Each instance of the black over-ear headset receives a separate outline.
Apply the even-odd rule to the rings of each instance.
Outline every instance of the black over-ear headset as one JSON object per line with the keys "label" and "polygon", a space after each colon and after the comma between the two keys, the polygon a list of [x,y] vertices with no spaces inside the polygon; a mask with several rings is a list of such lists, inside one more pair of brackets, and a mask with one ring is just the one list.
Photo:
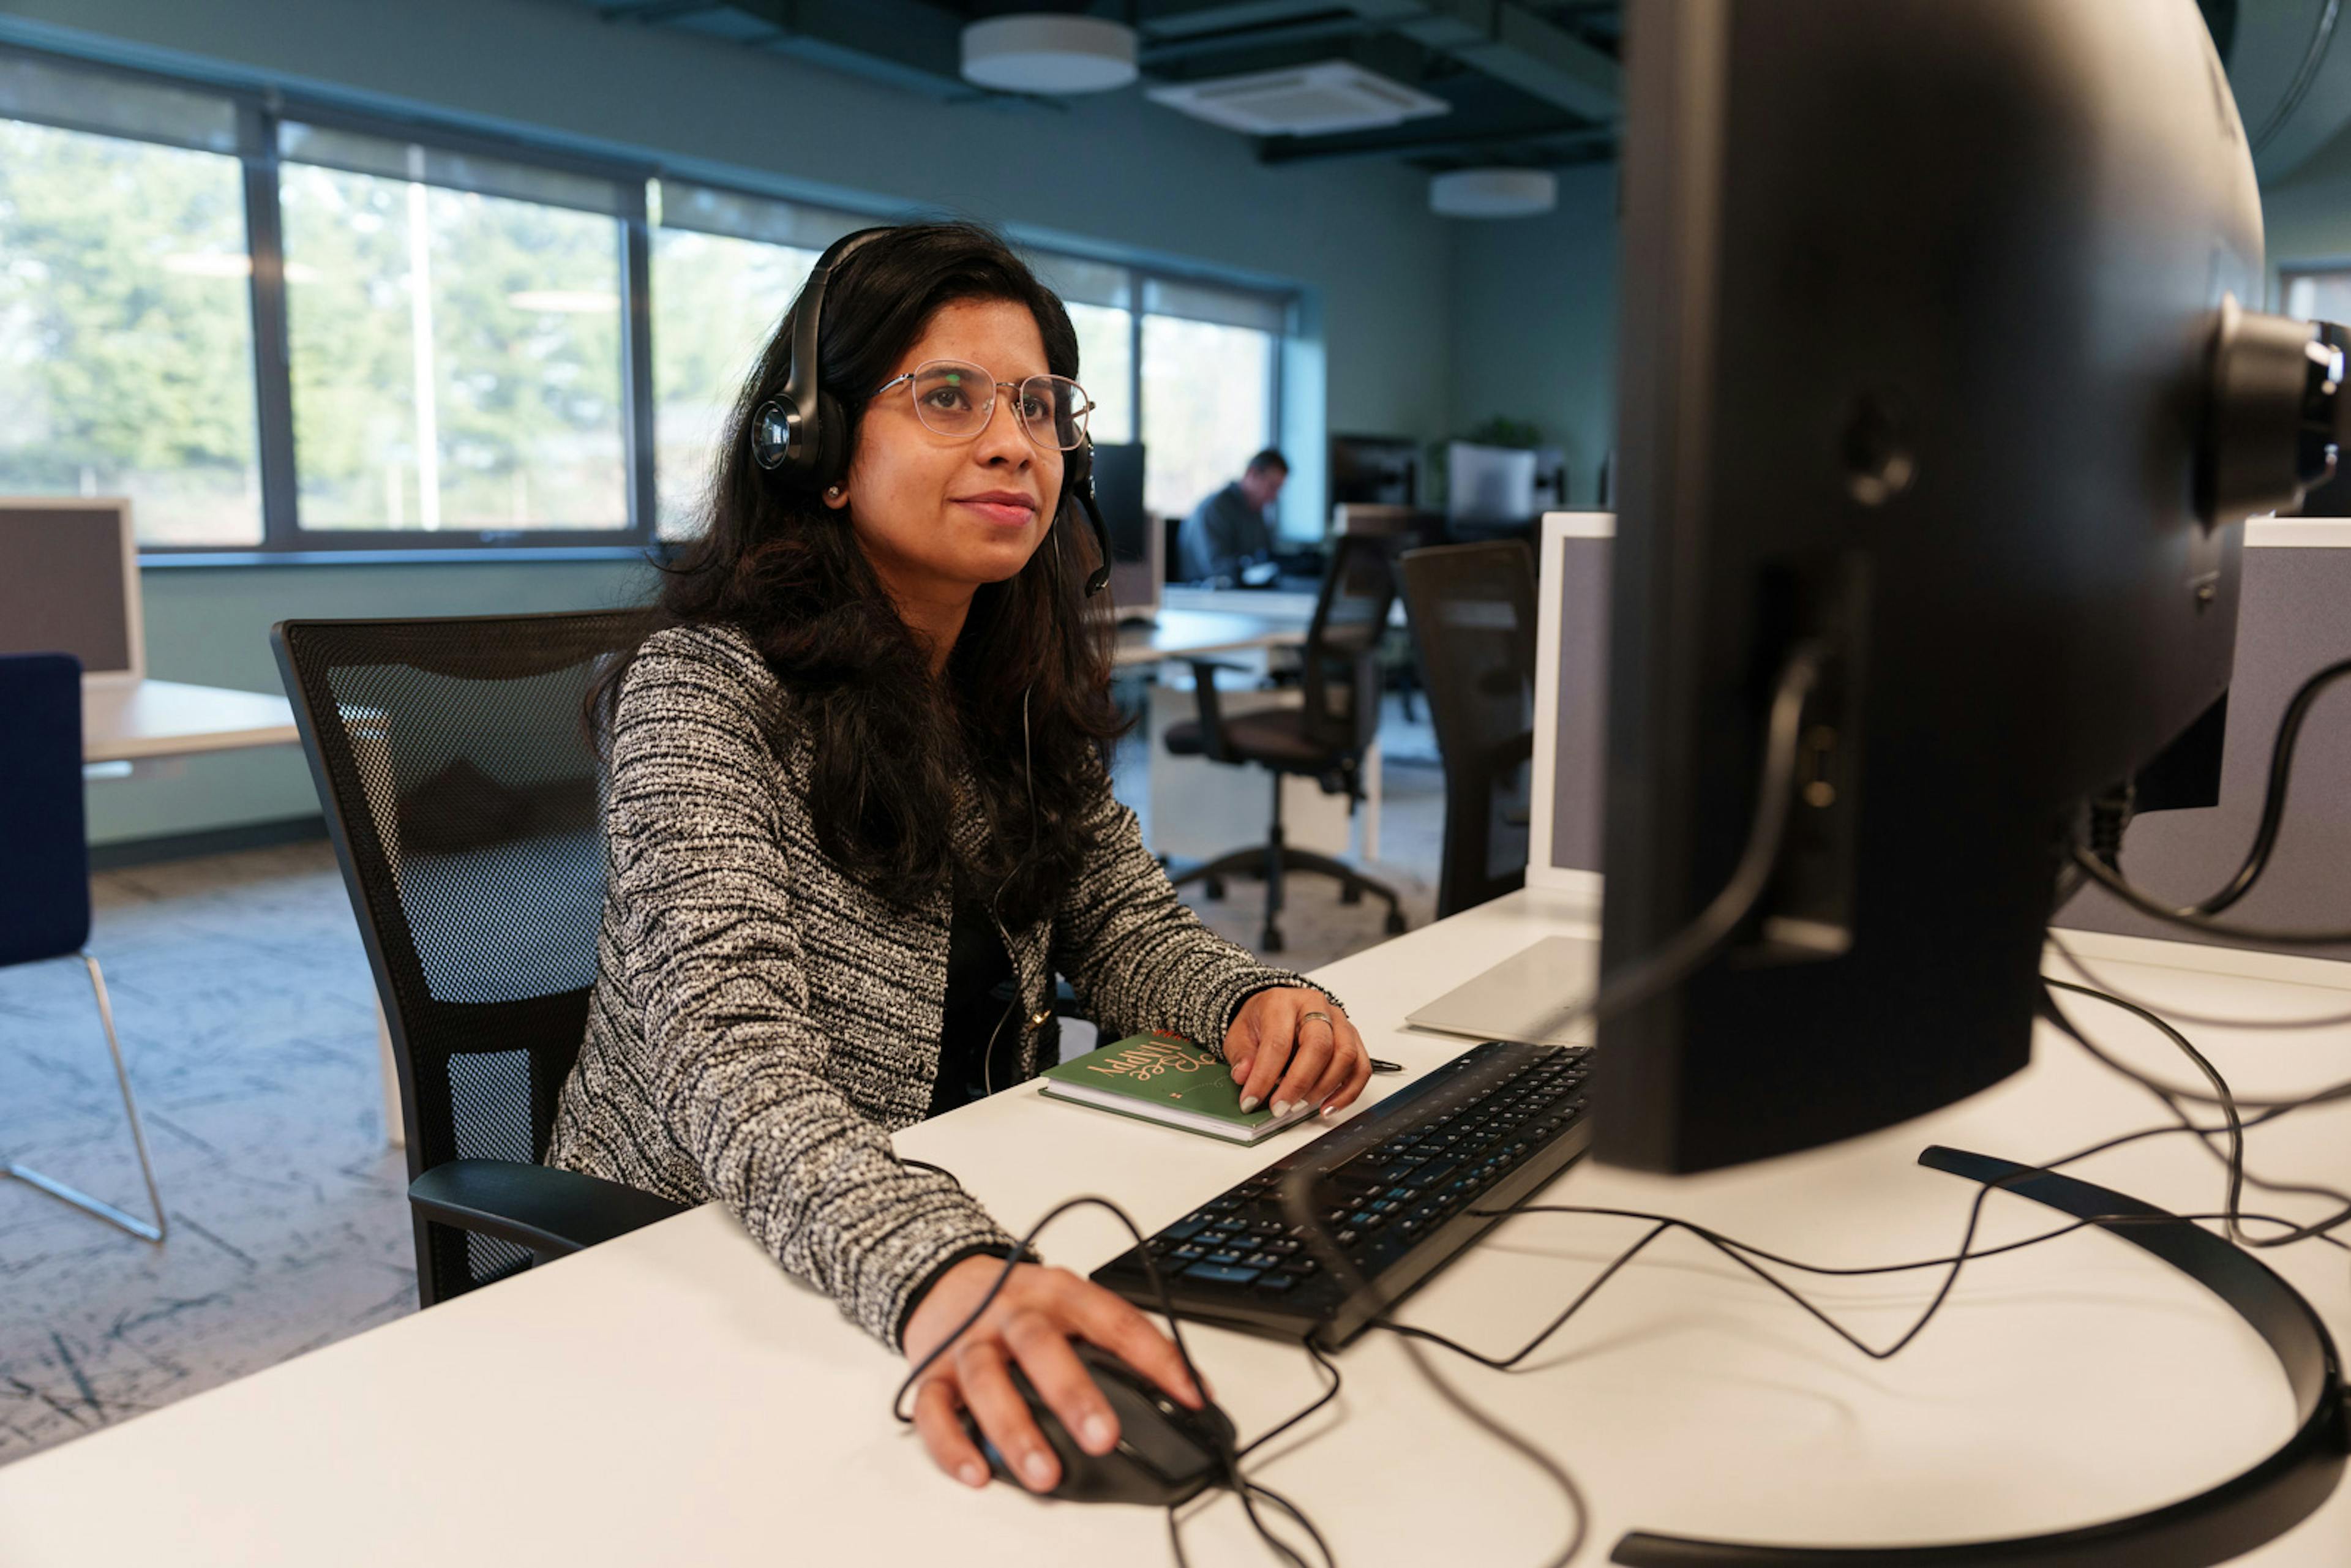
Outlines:
{"label": "black over-ear headset", "polygon": [[[833,268],[868,241],[888,231],[887,227],[869,227],[841,237],[821,254],[804,285],[790,323],[790,360],[786,386],[778,396],[761,404],[752,420],[753,455],[758,465],[795,486],[817,491],[837,483],[846,465],[847,417],[821,386],[819,366],[819,336],[823,297]],[[1079,498],[1096,538],[1100,563],[1085,582],[1089,598],[1107,585],[1110,573],[1110,540],[1093,493],[1091,437],[1065,456],[1064,490]]]}

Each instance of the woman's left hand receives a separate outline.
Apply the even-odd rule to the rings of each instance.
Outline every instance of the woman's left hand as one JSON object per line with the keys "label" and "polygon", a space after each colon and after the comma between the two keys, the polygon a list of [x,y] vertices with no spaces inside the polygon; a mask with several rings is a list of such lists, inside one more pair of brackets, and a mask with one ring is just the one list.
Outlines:
{"label": "woman's left hand", "polygon": [[1256,992],[1246,1000],[1227,1033],[1223,1052],[1241,1090],[1240,1106],[1245,1113],[1268,1103],[1278,1116],[1301,1101],[1320,1105],[1327,1117],[1353,1103],[1369,1081],[1372,1069],[1362,1038],[1339,1004],[1317,990],[1301,988],[1279,988]]}

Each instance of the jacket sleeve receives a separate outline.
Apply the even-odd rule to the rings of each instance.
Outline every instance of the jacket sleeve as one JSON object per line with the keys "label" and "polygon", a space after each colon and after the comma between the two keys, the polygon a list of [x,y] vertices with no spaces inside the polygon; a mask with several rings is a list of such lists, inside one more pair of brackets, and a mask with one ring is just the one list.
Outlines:
{"label": "jacket sleeve", "polygon": [[1262,964],[1250,953],[1208,930],[1178,898],[1164,869],[1143,844],[1135,814],[1113,798],[1106,771],[1091,758],[1092,852],[1063,897],[1054,921],[1054,965],[1069,980],[1084,1016],[1100,1025],[1104,1041],[1155,1028],[1181,1034],[1221,1056],[1226,1031],[1247,997],[1268,988],[1311,986],[1304,976]]}
{"label": "jacket sleeve", "polygon": [[606,815],[622,940],[635,957],[653,1071],[646,1091],[668,1130],[699,1167],[709,1188],[785,1268],[831,1296],[852,1318],[894,1348],[908,1299],[950,1258],[979,1249],[1010,1252],[1015,1242],[951,1179],[899,1163],[882,1126],[863,1116],[825,1073],[827,1046],[809,1018],[809,994],[784,837],[785,814],[801,810],[769,748],[759,718],[774,690],[747,653],[696,645],[688,632],[649,638],[626,679],[615,715]]}

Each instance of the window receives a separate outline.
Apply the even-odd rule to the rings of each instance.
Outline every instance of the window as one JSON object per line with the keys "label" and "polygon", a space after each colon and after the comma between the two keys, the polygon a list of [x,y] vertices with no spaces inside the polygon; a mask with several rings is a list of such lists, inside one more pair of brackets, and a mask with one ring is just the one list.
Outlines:
{"label": "window", "polygon": [[[690,535],[705,512],[716,447],[747,377],[825,246],[867,221],[847,213],[664,176],[648,167],[380,118],[281,94],[216,89],[0,46],[0,494],[129,495],[146,549],[302,551],[632,545]],[[1285,298],[1042,249],[1029,258],[1069,308],[1098,442],[1145,444],[1147,505],[1178,514],[1238,475],[1250,454],[1277,439]]]}
{"label": "window", "polygon": [[[128,495],[143,544],[242,547],[261,541],[263,518],[256,413],[249,254],[234,110],[224,100],[100,81],[73,91],[54,72],[0,57],[0,494]],[[134,140],[18,116],[135,131],[159,140]]]}
{"label": "window", "polygon": [[298,522],[302,531],[625,531],[630,528],[622,340],[624,233],[614,214],[551,204],[538,196],[614,204],[611,185],[477,160],[435,159],[421,147],[287,123],[278,129],[284,162],[280,181]]}
{"label": "window", "polygon": [[1249,457],[1278,439],[1277,394],[1280,335],[1285,312],[1280,302],[1261,297],[1153,278],[1145,281],[1142,330],[1143,438],[1146,450],[1146,508],[1157,515],[1183,515],[1242,473]]}
{"label": "window", "polygon": [[659,534],[671,539],[695,532],[715,468],[716,449],[733,402],[825,246],[857,225],[855,219],[667,179],[657,185],[653,247],[653,364]]}
{"label": "window", "polygon": [[1046,253],[1030,257],[1043,280],[1065,300],[1081,344],[1081,380],[1097,404],[1091,432],[1104,445],[1141,440],[1145,448],[1145,507],[1155,515],[1180,516],[1242,473],[1249,457],[1279,439],[1279,350],[1287,319],[1287,301],[1278,297],[1157,277],[1124,267]]}
{"label": "window", "polygon": [[2351,267],[2311,269],[2282,268],[2281,282],[2284,300],[2283,314],[2299,319],[2351,322]]}

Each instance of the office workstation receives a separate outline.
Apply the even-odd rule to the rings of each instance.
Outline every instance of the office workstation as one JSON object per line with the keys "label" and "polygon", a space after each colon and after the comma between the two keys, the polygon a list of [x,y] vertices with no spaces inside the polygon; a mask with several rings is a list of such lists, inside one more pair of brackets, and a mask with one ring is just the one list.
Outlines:
{"label": "office workstation", "polygon": [[2336,1564],[2351,1555],[2346,1095],[2351,1019],[2342,791],[2351,280],[2332,6],[1879,5],[1657,0],[1573,6],[862,5],[304,5],[0,4],[0,321],[31,390],[0,403],[0,681],[11,711],[0,980],[1,1560],[16,1563],[919,1562]]}

